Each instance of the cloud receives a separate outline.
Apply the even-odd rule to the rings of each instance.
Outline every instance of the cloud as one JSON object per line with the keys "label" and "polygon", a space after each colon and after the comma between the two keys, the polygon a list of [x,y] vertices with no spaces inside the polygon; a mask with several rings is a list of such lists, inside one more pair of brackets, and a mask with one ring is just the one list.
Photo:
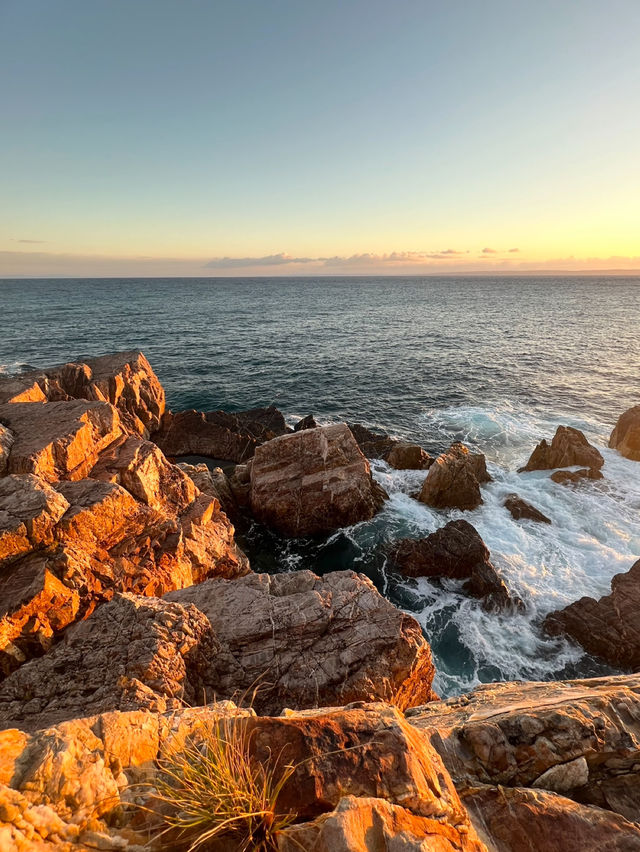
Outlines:
{"label": "cloud", "polygon": [[30,244],[41,244],[47,242],[43,240],[25,239],[16,239],[18,240],[14,240],[14,242]]}
{"label": "cloud", "polygon": [[293,257],[284,253],[260,257],[246,257],[240,258],[228,257],[221,257],[215,258],[205,264],[205,268],[220,269],[230,269],[260,267],[277,266],[296,264],[304,264],[317,262],[317,258]]}
{"label": "cloud", "polygon": [[520,249],[518,248],[512,248],[508,250],[510,254],[511,253],[519,253],[520,251]]}
{"label": "cloud", "polygon": [[482,249],[482,254],[486,255],[493,254],[498,254],[497,250],[490,248],[487,247]]}

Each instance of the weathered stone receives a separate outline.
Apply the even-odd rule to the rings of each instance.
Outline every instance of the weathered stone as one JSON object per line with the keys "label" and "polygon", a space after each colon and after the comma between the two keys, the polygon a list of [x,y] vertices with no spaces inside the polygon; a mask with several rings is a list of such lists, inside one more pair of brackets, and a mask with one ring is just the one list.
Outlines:
{"label": "weathered stone", "polygon": [[593,468],[583,468],[576,471],[560,470],[553,472],[549,478],[558,484],[566,485],[577,484],[585,479],[598,480],[603,478],[603,475],[599,469]]}
{"label": "weathered stone", "polygon": [[123,429],[117,409],[108,403],[72,400],[65,402],[52,402],[43,404],[25,403],[15,403],[0,405],[0,421],[14,433],[14,441],[9,458],[8,473],[33,473],[50,482],[65,479],[75,480],[84,478],[96,463],[101,452],[123,435]]}
{"label": "weathered stone", "polygon": [[430,455],[423,450],[420,446],[404,442],[398,442],[390,451],[386,456],[386,460],[391,467],[400,470],[407,470],[409,469],[422,470],[429,468],[434,460]]}
{"label": "weathered stone", "polygon": [[251,487],[250,496],[251,510],[256,518],[289,536],[311,536],[325,533],[369,519],[380,509],[386,496],[383,490],[372,479],[369,465],[345,423],[295,433],[277,438],[257,448],[251,466]]}
{"label": "weathered stone", "polygon": [[604,459],[596,448],[591,445],[581,431],[571,427],[559,426],[550,444],[544,438],[534,450],[525,466],[521,468],[519,472],[554,469],[575,466],[582,466],[592,469],[599,470],[604,463]]}
{"label": "weathered stone", "polygon": [[272,406],[234,413],[216,411],[203,413],[194,410],[165,413],[160,428],[152,437],[166,455],[173,458],[188,455],[198,455],[238,462],[242,462],[253,456],[256,447],[261,443],[288,432],[283,414],[276,408]]}
{"label": "weathered stone", "polygon": [[565,793],[586,785],[589,779],[589,770],[585,757],[580,757],[566,763],[557,765],[550,768],[532,782],[532,787],[559,793]]}
{"label": "weathered stone", "polygon": [[519,599],[511,597],[506,586],[491,563],[489,551],[474,527],[464,519],[450,522],[425,538],[399,540],[389,550],[390,565],[405,576],[439,578],[444,577],[467,580],[462,590],[471,595],[483,599],[487,608],[502,608],[512,605],[523,605]]}
{"label": "weathered stone", "polygon": [[397,442],[385,433],[375,432],[360,424],[348,422],[348,426],[365,457],[372,459],[385,459]]}
{"label": "weathered stone", "polygon": [[180,708],[182,702],[201,703],[203,698],[202,674],[217,649],[208,619],[193,606],[124,594],[99,607],[88,619],[69,628],[62,641],[43,657],[30,661],[14,672],[0,686],[0,727],[18,726],[24,730],[34,730],[79,716],[111,710],[144,709],[161,711]]}
{"label": "weathered stone", "polygon": [[543,523],[551,524],[551,520],[535,507],[520,497],[516,494],[509,494],[505,500],[504,505],[515,520],[525,519]]}
{"label": "weathered stone", "polygon": [[307,429],[317,428],[318,425],[314,419],[313,415],[310,414],[305,417],[299,420],[294,427],[295,432],[301,431]]}
{"label": "weathered stone", "polygon": [[640,404],[628,410],[621,415],[611,435],[609,442],[609,447],[616,449],[625,457],[631,460],[640,461]]}
{"label": "weathered stone", "polygon": [[456,508],[464,510],[474,509],[483,502],[479,483],[491,481],[486,469],[485,457],[481,454],[472,454],[466,447],[459,443],[454,443],[447,452],[438,456],[430,467],[418,498],[420,501],[436,508]]}
{"label": "weathered stone", "polygon": [[237,516],[239,507],[231,486],[229,479],[222,469],[218,467],[211,469],[204,463],[193,465],[185,463],[181,463],[177,466],[187,474],[202,493],[215,497],[219,502],[223,511],[233,520]]}
{"label": "weathered stone", "polygon": [[14,441],[13,433],[6,427],[0,424],[0,477],[5,476],[8,470],[9,455]]}
{"label": "weathered stone", "polygon": [[69,503],[64,496],[46,482],[31,474],[5,476],[0,479],[0,567],[37,548],[51,544],[54,540],[54,530],[57,523],[69,508]]}
{"label": "weathered stone", "polygon": [[550,613],[544,621],[545,629],[553,635],[565,633],[577,641],[590,653],[603,659],[617,668],[640,669],[640,559],[626,572],[614,576],[611,583],[612,593],[597,600],[589,597],[584,597],[561,610]]}
{"label": "weathered stone", "polygon": [[224,698],[235,698],[256,688],[255,707],[262,713],[279,713],[283,707],[306,708],[362,700],[387,700],[406,707],[432,698],[431,684],[434,672],[430,651],[417,622],[386,601],[367,578],[349,571],[329,573],[321,579],[308,571],[277,575],[253,574],[233,581],[213,580],[168,594],[164,600],[193,604],[209,618],[220,647],[207,672],[208,693]]}

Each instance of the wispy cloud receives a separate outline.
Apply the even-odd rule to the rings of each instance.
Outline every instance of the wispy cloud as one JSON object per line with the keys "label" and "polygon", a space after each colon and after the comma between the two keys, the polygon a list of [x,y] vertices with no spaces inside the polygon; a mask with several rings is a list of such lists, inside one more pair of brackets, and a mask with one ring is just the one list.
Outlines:
{"label": "wispy cloud", "polygon": [[221,269],[229,269],[278,266],[296,264],[304,264],[317,262],[317,258],[296,257],[283,253],[270,255],[261,257],[221,257],[215,258],[205,264],[204,268]]}
{"label": "wispy cloud", "polygon": [[507,251],[510,253],[519,253],[521,249],[517,248],[512,248]]}
{"label": "wispy cloud", "polygon": [[42,244],[46,242],[45,240],[27,239],[18,239],[13,241],[16,242],[25,244]]}
{"label": "wispy cloud", "polygon": [[487,255],[495,254],[499,253],[495,249],[486,247],[482,249],[482,254]]}

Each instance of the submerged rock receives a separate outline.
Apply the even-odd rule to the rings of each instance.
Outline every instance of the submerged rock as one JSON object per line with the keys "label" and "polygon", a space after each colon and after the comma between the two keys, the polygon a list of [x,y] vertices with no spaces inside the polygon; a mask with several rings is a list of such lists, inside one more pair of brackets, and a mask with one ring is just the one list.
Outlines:
{"label": "submerged rock", "polygon": [[597,600],[590,597],[584,597],[561,610],[551,612],[546,618],[544,624],[546,630],[553,635],[563,633],[571,637],[590,653],[618,668],[640,670],[640,559],[626,572],[614,576],[611,582],[611,593]]}
{"label": "submerged rock", "polygon": [[476,508],[483,502],[479,484],[492,481],[486,469],[486,461],[484,455],[471,453],[462,443],[455,442],[447,452],[438,456],[430,467],[418,498],[422,502],[435,508],[454,508],[469,510]]}
{"label": "submerged rock", "polygon": [[616,449],[625,457],[632,460],[640,461],[640,404],[628,410],[621,415],[610,437],[609,443],[609,447]]}
{"label": "submerged rock", "polygon": [[516,494],[509,494],[505,500],[504,505],[515,520],[527,519],[542,523],[551,524],[551,520],[535,507],[520,497]]}
{"label": "submerged rock", "polygon": [[599,469],[593,468],[583,468],[576,471],[558,470],[551,474],[550,479],[556,483],[564,485],[579,484],[583,479],[597,480],[602,479],[603,475]]}
{"label": "submerged rock", "polygon": [[255,517],[285,535],[296,537],[319,535],[369,519],[380,509],[386,497],[385,491],[372,480],[370,467],[345,423],[301,431],[274,439],[257,448],[250,469],[250,500],[251,510]]}
{"label": "submerged rock", "polygon": [[598,450],[590,444],[582,432],[572,427],[559,426],[550,444],[544,438],[534,450],[525,466],[518,470],[522,472],[580,466],[596,471],[600,470],[604,463],[604,459]]}
{"label": "submerged rock", "polygon": [[464,519],[450,522],[425,538],[419,539],[404,539],[394,544],[389,552],[389,558],[392,566],[406,576],[417,577],[464,579],[463,591],[471,596],[481,598],[488,609],[503,609],[510,606],[523,607],[520,599],[511,595],[490,561],[490,554],[483,540],[473,526]]}

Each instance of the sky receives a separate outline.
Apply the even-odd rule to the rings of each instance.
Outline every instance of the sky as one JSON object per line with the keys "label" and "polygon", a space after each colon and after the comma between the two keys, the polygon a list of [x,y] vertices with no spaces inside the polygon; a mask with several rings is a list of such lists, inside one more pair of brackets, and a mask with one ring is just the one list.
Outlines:
{"label": "sky", "polygon": [[407,274],[545,270],[640,269],[640,0],[218,0],[0,0],[0,276],[176,276]]}

